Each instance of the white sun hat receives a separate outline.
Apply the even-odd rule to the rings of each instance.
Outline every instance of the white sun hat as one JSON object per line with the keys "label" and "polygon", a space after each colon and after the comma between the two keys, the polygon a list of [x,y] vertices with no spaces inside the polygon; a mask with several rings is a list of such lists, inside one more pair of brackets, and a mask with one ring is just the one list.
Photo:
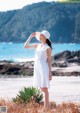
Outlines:
{"label": "white sun hat", "polygon": [[49,39],[50,37],[50,33],[46,30],[41,31],[43,32],[36,32],[36,39],[40,41],[40,36],[41,34],[45,36],[46,39]]}
{"label": "white sun hat", "polygon": [[48,40],[50,37],[50,33],[46,30],[42,31],[41,34],[43,34]]}

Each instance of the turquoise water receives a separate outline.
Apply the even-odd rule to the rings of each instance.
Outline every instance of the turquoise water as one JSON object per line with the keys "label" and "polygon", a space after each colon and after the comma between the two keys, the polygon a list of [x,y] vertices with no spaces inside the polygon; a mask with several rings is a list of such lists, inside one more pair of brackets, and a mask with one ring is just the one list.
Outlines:
{"label": "turquoise water", "polygon": [[[22,61],[31,60],[33,57],[34,59],[35,49],[27,49],[23,47],[24,45],[24,43],[13,43],[9,42],[11,43],[7,43],[3,42],[5,43],[0,43],[0,60],[4,60],[17,61],[21,62]],[[80,50],[80,44],[52,44],[53,49],[52,52],[53,55],[57,53],[61,52],[65,50],[76,51],[76,50]]]}

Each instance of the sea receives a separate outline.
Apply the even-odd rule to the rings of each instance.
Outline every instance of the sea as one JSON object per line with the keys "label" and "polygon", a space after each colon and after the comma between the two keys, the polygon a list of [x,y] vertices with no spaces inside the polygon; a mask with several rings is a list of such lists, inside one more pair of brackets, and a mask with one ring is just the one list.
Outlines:
{"label": "sea", "polygon": [[[24,43],[16,43],[8,42],[10,43],[2,42],[0,44],[0,60],[5,60],[17,62],[24,62],[34,60],[35,50],[36,49],[30,49],[24,48]],[[61,43],[58,44],[52,43],[52,55],[54,55],[58,53],[62,52],[66,50],[75,51],[80,50],[80,44],[71,43],[67,44],[66,43],[60,44]]]}

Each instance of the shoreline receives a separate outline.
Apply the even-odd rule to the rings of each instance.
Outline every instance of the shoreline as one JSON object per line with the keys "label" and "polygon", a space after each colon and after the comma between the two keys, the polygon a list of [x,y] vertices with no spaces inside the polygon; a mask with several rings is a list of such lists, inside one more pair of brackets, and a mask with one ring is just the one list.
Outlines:
{"label": "shoreline", "polygon": [[[73,52],[69,51],[64,51],[53,56],[52,57],[52,75],[55,76],[80,76],[80,50],[78,51],[71,51]],[[31,76],[33,75],[34,67],[34,61],[30,61],[28,58],[28,61],[24,62],[17,62],[5,61],[7,60],[0,61],[0,77],[2,77],[8,75],[8,77],[12,77],[10,76],[14,75],[14,77],[21,76],[25,77],[27,76]]]}

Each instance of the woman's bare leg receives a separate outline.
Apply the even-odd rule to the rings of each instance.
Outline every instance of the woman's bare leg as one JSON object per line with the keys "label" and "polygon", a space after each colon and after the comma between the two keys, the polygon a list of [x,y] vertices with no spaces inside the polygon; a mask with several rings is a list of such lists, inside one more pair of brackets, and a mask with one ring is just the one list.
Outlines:
{"label": "woman's bare leg", "polygon": [[45,109],[49,109],[49,95],[48,88],[41,88],[41,89],[44,93],[44,107]]}

